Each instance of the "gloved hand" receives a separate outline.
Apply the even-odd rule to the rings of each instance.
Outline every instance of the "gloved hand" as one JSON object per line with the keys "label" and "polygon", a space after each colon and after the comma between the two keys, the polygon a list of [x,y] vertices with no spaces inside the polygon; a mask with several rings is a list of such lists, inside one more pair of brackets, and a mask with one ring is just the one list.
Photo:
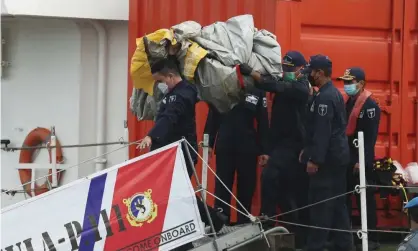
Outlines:
{"label": "gloved hand", "polygon": [[245,64],[241,64],[240,66],[239,64],[241,74],[246,75],[244,76],[249,76],[253,70],[249,65]]}

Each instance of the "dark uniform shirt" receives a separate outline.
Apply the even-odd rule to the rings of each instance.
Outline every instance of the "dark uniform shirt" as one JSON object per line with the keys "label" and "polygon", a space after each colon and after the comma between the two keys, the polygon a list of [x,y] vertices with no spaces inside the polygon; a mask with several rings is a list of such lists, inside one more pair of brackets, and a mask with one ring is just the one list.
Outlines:
{"label": "dark uniform shirt", "polygon": [[[333,86],[331,81],[320,88],[313,100],[308,113],[307,141],[302,158],[303,162],[311,161],[319,166],[319,171],[321,171],[321,167],[327,167],[333,169],[334,166],[343,166],[349,164],[349,152],[346,133],[346,117],[345,104],[342,96],[336,87]],[[341,172],[341,170],[334,170],[330,173]]]}
{"label": "dark uniform shirt", "polygon": [[303,77],[296,80],[290,81],[276,81],[270,78],[264,78],[262,83],[256,84],[256,87],[269,92],[274,93],[271,116],[270,129],[271,134],[269,144],[270,155],[275,155],[274,150],[278,146],[288,147],[299,150],[303,147],[303,143],[306,132],[304,125],[306,118],[307,103],[309,98],[309,83],[306,77]]}
{"label": "dark uniform shirt", "polygon": [[[357,163],[359,163],[359,158],[358,149],[354,143],[353,144],[354,140],[358,138],[358,132],[363,130],[364,136],[365,162],[366,167],[369,171],[373,166],[375,155],[375,146],[378,134],[381,111],[378,105],[373,99],[369,97],[365,102],[360,112],[359,116],[357,120],[357,124],[356,129],[354,135],[348,137],[348,140],[350,148],[350,165],[353,166]],[[346,105],[347,117],[347,121],[353,109],[356,101],[357,100],[353,98],[349,98]]]}
{"label": "dark uniform shirt", "polygon": [[398,246],[397,251],[418,251],[418,229],[414,229],[407,237],[406,236],[402,243]]}
{"label": "dark uniform shirt", "polygon": [[[208,133],[210,138],[210,147],[214,148],[216,138],[216,151],[229,151],[243,153],[247,153],[266,154],[269,129],[268,122],[267,100],[265,96],[265,92],[255,88],[250,88],[245,94],[242,100],[232,110],[225,114],[220,114],[215,108],[210,107],[205,127],[205,133]],[[257,131],[254,122],[257,121]]]}
{"label": "dark uniform shirt", "polygon": [[[197,150],[196,124],[195,115],[195,105],[198,101],[196,87],[185,80],[183,80],[167,93],[161,102],[154,126],[148,134],[152,139],[152,143],[151,150],[153,150],[174,142],[182,139],[183,137]],[[196,163],[196,154],[192,151],[190,151],[193,159]]]}

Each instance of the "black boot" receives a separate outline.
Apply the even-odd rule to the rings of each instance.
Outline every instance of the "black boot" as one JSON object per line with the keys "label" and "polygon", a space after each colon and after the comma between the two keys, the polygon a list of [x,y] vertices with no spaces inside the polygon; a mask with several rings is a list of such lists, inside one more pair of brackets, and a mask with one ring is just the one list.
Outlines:
{"label": "black boot", "polygon": [[223,211],[215,208],[212,214],[211,212],[211,217],[215,230],[216,233],[218,233],[225,225],[229,223],[229,217],[221,212]]}
{"label": "black boot", "polygon": [[[209,211],[209,215],[211,219],[215,229],[214,228],[215,232],[219,232],[223,227],[226,223],[226,220],[228,220],[228,217],[222,213],[220,212],[222,211],[213,208],[207,205],[208,211]],[[207,215],[204,203],[198,197],[197,199],[197,203],[200,215],[202,220],[205,224],[206,226],[210,226],[208,215]],[[210,231],[213,232],[213,231],[214,230]]]}

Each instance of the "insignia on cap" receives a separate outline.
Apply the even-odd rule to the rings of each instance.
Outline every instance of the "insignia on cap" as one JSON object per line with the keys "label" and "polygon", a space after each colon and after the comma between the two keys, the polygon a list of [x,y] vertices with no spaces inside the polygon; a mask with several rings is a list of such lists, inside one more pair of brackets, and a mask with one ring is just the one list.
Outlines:
{"label": "insignia on cap", "polygon": [[345,76],[350,76],[351,78],[351,69],[346,69],[344,75]]}

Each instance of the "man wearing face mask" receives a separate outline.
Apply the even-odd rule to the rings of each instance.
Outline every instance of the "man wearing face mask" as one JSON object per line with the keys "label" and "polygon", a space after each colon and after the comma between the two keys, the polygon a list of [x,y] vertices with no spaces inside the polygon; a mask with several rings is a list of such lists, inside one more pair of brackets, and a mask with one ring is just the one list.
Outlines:
{"label": "man wearing face mask", "polygon": [[[184,137],[193,147],[197,151],[196,123],[195,118],[195,106],[198,100],[196,87],[181,78],[177,65],[171,60],[165,59],[159,61],[152,65],[151,70],[153,77],[155,81],[165,83],[168,88],[168,92],[162,100],[156,120],[155,124],[146,137],[141,142],[139,147],[142,149],[149,147],[151,151],[182,139]],[[216,233],[223,227],[224,222],[220,213],[209,207],[210,214]],[[203,202],[197,197],[197,202],[201,217],[204,222],[209,226],[209,220],[205,210]],[[188,160],[188,156],[185,156],[186,164],[189,176],[190,178],[193,174],[193,166]],[[177,250],[189,250],[194,246],[190,243],[178,248]],[[197,162],[197,157],[196,152],[189,150],[195,165]],[[186,152],[182,144],[183,151],[184,155]]]}
{"label": "man wearing face mask", "polygon": [[[365,164],[366,170],[366,179],[368,184],[375,184],[376,178],[373,169],[373,165],[375,154],[374,150],[378,133],[381,111],[377,103],[373,98],[371,92],[365,89],[365,72],[359,67],[347,68],[343,76],[336,79],[344,81],[344,90],[348,97],[346,103],[346,107],[348,123],[346,132],[348,139],[350,150],[350,163],[347,176],[348,190],[351,191],[359,182],[359,177],[358,173],[359,167],[359,159],[358,150],[353,141],[357,139],[359,130],[364,133]],[[367,196],[367,221],[369,229],[376,229],[377,224],[375,192],[373,189],[367,189],[366,198]],[[369,250],[376,250],[380,248],[378,241],[377,234],[372,231],[369,235]],[[347,202],[350,218],[351,216],[351,194]],[[356,192],[357,205],[360,205],[360,196]],[[359,243],[356,248],[361,251],[361,243]]]}
{"label": "man wearing face mask", "polygon": [[[283,59],[283,63],[284,78],[278,81],[269,76],[262,76],[257,72],[253,71],[249,66],[244,64],[240,66],[241,73],[245,75],[253,77],[256,81],[256,87],[271,93],[274,95],[271,114],[269,158],[266,167],[262,170],[261,185],[261,213],[267,217],[271,217],[277,214],[277,205],[278,203],[282,212],[287,212],[306,205],[307,201],[307,176],[303,166],[299,162],[298,157],[304,143],[305,131],[306,106],[308,101],[309,93],[309,83],[305,75],[301,73],[301,69],[306,65],[306,61],[303,55],[297,51],[288,51]],[[306,224],[308,215],[306,209],[283,215],[283,220],[291,222]],[[287,226],[291,231],[296,233],[296,246],[298,247],[304,244],[305,229],[292,226]],[[265,227],[268,228],[274,226],[274,221],[265,221]]]}
{"label": "man wearing face mask", "polygon": [[306,67],[302,70],[302,74],[304,74],[309,82],[309,96],[307,106],[308,108],[312,104],[314,96],[317,94],[317,91],[313,88],[311,83],[315,82],[311,75],[311,69],[308,68],[310,67]]}
{"label": "man wearing face mask", "polygon": [[[242,99],[232,110],[225,114],[221,114],[214,108],[210,107],[204,132],[210,135],[210,144],[211,150],[214,146],[216,137],[216,171],[217,175],[228,188],[232,191],[236,171],[237,173],[237,199],[240,201],[247,211],[251,212],[252,199],[256,186],[257,157],[260,156],[260,163],[267,158],[266,154],[269,128],[268,121],[267,100],[265,96],[265,92],[254,87],[245,89],[245,94]],[[218,199],[215,200],[215,207],[221,208],[226,215],[230,216],[230,207],[221,201],[231,202],[231,195],[220,182],[216,178],[215,190],[215,194]],[[249,218],[238,212],[238,224],[249,223]],[[243,212],[246,212],[243,208],[238,208]],[[253,126],[256,121],[257,127]]]}
{"label": "man wearing face mask", "polygon": [[[345,197],[340,197],[330,200],[326,200],[336,196],[344,194],[346,190],[346,169],[349,163],[349,151],[345,132],[346,128],[346,114],[344,100],[341,94],[331,81],[332,67],[332,62],[327,56],[321,55],[316,55],[311,57],[309,64],[306,70],[311,72],[313,83],[311,83],[319,89],[313,100],[308,113],[307,142],[300,156],[300,161],[305,164],[306,170],[310,177],[309,186],[309,204],[318,203],[310,208],[310,225],[325,228],[332,228],[349,230],[349,219],[347,214],[346,201]],[[307,251],[322,251],[325,247],[328,239],[329,231],[320,229],[310,228],[307,241]],[[352,247],[352,238],[350,232],[333,232],[333,245],[330,250],[349,251]]]}

